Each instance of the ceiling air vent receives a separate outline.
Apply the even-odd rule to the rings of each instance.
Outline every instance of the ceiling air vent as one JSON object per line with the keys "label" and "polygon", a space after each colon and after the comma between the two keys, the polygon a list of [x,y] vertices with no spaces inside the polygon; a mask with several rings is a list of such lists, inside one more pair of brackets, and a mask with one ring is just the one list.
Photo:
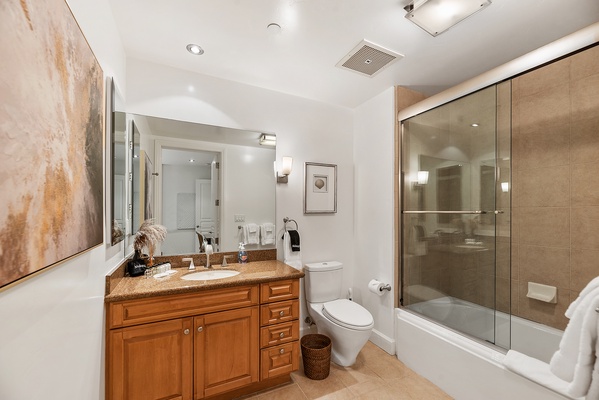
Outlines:
{"label": "ceiling air vent", "polygon": [[339,62],[336,66],[356,72],[366,76],[372,77],[396,60],[403,58],[403,55],[396,53],[367,41],[363,40],[348,54]]}

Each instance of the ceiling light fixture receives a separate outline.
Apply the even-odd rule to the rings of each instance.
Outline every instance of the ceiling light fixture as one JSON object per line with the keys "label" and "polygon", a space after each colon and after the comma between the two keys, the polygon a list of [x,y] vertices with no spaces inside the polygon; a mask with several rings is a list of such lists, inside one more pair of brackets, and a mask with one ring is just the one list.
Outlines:
{"label": "ceiling light fixture", "polygon": [[480,125],[477,123],[472,123],[471,126],[473,127],[477,127]]}
{"label": "ceiling light fixture", "polygon": [[190,164],[191,163],[194,163],[195,161],[195,159],[189,159]]}
{"label": "ceiling light fixture", "polygon": [[188,44],[186,47],[188,52],[195,55],[201,55],[205,52],[204,51],[199,45],[195,44]]}
{"label": "ceiling light fixture", "polygon": [[405,17],[426,31],[433,36],[437,36],[473,14],[485,8],[491,4],[491,0],[415,0],[404,8],[407,12]]}
{"label": "ceiling light fixture", "polygon": [[264,134],[264,133],[260,135],[259,142],[260,145],[271,146],[275,146],[276,144],[276,136],[272,134]]}

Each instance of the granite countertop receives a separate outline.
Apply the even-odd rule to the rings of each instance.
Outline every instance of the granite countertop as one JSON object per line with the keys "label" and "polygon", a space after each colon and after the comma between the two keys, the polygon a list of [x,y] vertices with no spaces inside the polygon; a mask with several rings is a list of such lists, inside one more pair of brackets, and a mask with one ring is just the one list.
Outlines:
{"label": "granite countertop", "polygon": [[305,273],[277,260],[269,260],[267,261],[254,261],[247,264],[230,264],[223,269],[220,265],[214,266],[212,270],[222,269],[239,271],[241,274],[228,278],[211,280],[189,281],[180,278],[185,275],[191,273],[210,270],[196,265],[196,270],[188,270],[188,268],[172,268],[177,272],[165,278],[125,277],[121,278],[114,287],[106,291],[105,302],[112,302],[157,296],[190,293],[213,289],[249,285],[281,280],[303,278]]}

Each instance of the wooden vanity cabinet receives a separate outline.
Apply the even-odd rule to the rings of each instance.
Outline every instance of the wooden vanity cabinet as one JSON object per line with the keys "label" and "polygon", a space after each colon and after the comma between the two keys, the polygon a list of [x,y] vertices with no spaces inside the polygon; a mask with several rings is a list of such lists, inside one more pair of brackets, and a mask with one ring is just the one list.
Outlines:
{"label": "wooden vanity cabinet", "polygon": [[191,388],[193,372],[192,347],[193,343],[192,318],[177,319],[112,330],[108,332],[107,341],[107,359],[108,369],[106,398],[114,400],[138,400],[161,399],[191,400],[192,396]]}
{"label": "wooden vanity cabinet", "polygon": [[299,368],[299,280],[290,280],[270,282],[261,284],[260,328],[261,362],[261,379],[268,379],[291,373]]}
{"label": "wooden vanity cabinet", "polygon": [[194,340],[194,357],[196,365],[195,371],[194,394],[194,399],[200,399],[240,388],[259,381],[258,336],[258,317],[259,311],[258,307],[250,307],[241,309],[210,314],[194,318],[195,335]]}
{"label": "wooden vanity cabinet", "polygon": [[189,294],[161,296],[107,303],[106,384],[106,400],[187,400],[224,398],[249,393],[288,381],[290,372],[299,368],[299,278],[253,285],[210,290]]}

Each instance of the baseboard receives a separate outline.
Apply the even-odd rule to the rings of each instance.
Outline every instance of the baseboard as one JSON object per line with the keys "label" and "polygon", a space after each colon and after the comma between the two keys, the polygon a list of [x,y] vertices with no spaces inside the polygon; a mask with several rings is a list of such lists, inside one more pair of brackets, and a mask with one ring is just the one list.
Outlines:
{"label": "baseboard", "polygon": [[389,337],[374,329],[373,330],[369,339],[371,342],[379,347],[389,354],[391,355],[395,355],[395,340]]}

